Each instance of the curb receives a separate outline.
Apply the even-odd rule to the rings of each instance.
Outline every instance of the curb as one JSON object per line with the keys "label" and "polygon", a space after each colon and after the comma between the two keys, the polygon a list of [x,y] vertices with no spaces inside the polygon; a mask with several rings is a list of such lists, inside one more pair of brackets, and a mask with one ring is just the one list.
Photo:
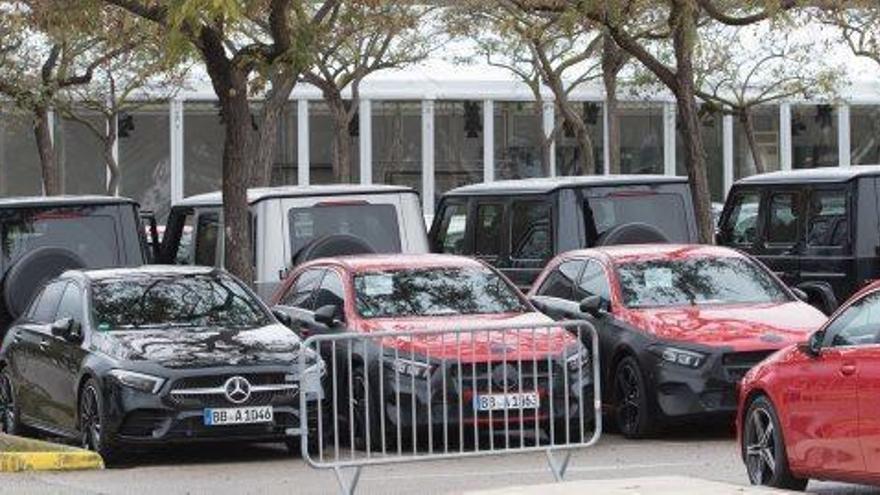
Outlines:
{"label": "curb", "polygon": [[69,446],[15,436],[0,434],[0,473],[9,472],[34,471],[61,471],[103,469],[104,465],[102,458],[94,452]]}

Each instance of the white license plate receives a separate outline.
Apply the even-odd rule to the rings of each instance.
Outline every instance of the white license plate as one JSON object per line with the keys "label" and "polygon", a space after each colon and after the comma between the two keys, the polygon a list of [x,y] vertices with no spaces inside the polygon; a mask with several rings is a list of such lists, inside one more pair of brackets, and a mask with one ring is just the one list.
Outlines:
{"label": "white license plate", "polygon": [[226,408],[218,408],[204,409],[204,424],[209,426],[263,423],[269,423],[273,421],[273,410],[271,406],[262,406],[258,407]]}
{"label": "white license plate", "polygon": [[512,394],[497,394],[477,395],[474,399],[474,406],[477,411],[516,410],[527,409],[538,409],[540,405],[539,393],[531,392],[532,393]]}

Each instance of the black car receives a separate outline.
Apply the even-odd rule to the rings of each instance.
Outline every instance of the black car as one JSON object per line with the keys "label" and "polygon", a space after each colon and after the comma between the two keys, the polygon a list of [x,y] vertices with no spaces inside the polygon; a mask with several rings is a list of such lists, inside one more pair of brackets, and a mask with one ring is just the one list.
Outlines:
{"label": "black car", "polygon": [[850,168],[827,168],[767,173],[742,179],[735,183],[728,197],[720,220],[718,243],[744,251],[758,258],[789,284],[798,287],[810,295],[810,302],[828,314],[837,308],[838,302],[846,299],[865,284],[880,277],[880,170],[879,166],[859,166]]}
{"label": "black car", "polygon": [[498,268],[522,289],[527,290],[548,261],[556,255],[569,250],[603,245],[660,242],[692,243],[697,241],[698,235],[691,193],[686,178],[654,175],[621,175],[548,178],[498,181],[461,187],[445,193],[441,199],[429,235],[432,251],[475,256]]}
{"label": "black car", "polygon": [[46,281],[69,269],[125,267],[139,266],[151,260],[145,237],[146,232],[155,233],[153,221],[147,229],[141,227],[141,213],[136,202],[125,198],[102,196],[60,196],[56,197],[16,197],[0,199],[0,339],[9,324],[23,313],[34,294]]}
{"label": "black car", "polygon": [[23,316],[10,329],[0,349],[0,424],[4,432],[15,434],[29,428],[77,440],[111,462],[125,447],[203,440],[283,441],[298,453],[301,428],[300,392],[318,401],[322,394],[323,361],[311,352],[307,359],[308,367],[300,375],[301,341],[289,328],[281,324],[250,290],[222,270],[200,267],[151,267],[132,269],[69,271],[49,283],[39,292]]}

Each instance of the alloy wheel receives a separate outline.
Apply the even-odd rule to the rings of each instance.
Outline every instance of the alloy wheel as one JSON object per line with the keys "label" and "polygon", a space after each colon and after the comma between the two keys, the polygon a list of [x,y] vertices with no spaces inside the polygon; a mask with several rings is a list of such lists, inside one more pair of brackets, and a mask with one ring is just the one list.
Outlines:
{"label": "alloy wheel", "polygon": [[362,373],[356,373],[352,379],[352,384],[353,388],[352,393],[353,410],[354,414],[353,421],[353,425],[356,441],[366,442],[366,431],[368,427],[366,420],[367,416],[366,408],[367,406],[367,396],[366,381]]}
{"label": "alloy wheel", "polygon": [[15,399],[12,388],[12,385],[8,376],[4,371],[0,375],[0,432],[9,434],[14,433],[16,417],[15,416]]}
{"label": "alloy wheel", "polygon": [[98,450],[101,444],[101,420],[97,396],[97,392],[92,386],[88,386],[84,391],[80,406],[80,413],[81,429],[83,436],[83,447],[94,451]]}
{"label": "alloy wheel", "polygon": [[745,435],[745,452],[747,469],[751,482],[756,485],[767,485],[777,471],[777,451],[779,447],[775,433],[774,424],[768,411],[761,406],[753,409],[747,421]]}
{"label": "alloy wheel", "polygon": [[641,413],[640,408],[641,395],[639,384],[639,377],[635,375],[638,372],[629,365],[623,365],[618,373],[616,384],[616,391],[618,399],[617,410],[618,423],[621,429],[628,433],[635,432],[638,428]]}

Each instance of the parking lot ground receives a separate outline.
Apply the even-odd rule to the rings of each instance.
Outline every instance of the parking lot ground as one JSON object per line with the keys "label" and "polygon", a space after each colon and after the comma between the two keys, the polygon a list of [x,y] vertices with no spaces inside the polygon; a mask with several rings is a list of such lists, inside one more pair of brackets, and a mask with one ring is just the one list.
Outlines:
{"label": "parking lot ground", "polygon": [[614,480],[588,480],[549,484],[534,485],[468,492],[466,495],[579,495],[585,493],[600,493],[604,495],[632,495],[649,493],[653,495],[705,494],[724,495],[766,495],[778,493],[774,490],[755,487],[744,487],[740,485],[678,476],[633,478]]}
{"label": "parking lot ground", "polygon": [[[166,495],[321,494],[335,493],[338,487],[333,472],[312,469],[301,458],[289,456],[281,445],[262,445],[195,445],[164,449],[134,457],[133,465],[93,472],[24,473],[0,475],[0,493],[35,495],[62,493],[74,495],[155,493]],[[594,480],[634,480],[639,478],[679,476],[746,486],[747,480],[733,438],[725,431],[705,431],[694,429],[685,433],[677,433],[655,439],[630,441],[613,434],[605,435],[597,446],[574,453],[567,477],[569,481]],[[358,494],[459,494],[475,491],[552,483],[552,477],[542,453],[365,468],[358,489]],[[809,485],[809,492],[831,495],[862,495],[880,492],[870,487],[814,482]]]}

